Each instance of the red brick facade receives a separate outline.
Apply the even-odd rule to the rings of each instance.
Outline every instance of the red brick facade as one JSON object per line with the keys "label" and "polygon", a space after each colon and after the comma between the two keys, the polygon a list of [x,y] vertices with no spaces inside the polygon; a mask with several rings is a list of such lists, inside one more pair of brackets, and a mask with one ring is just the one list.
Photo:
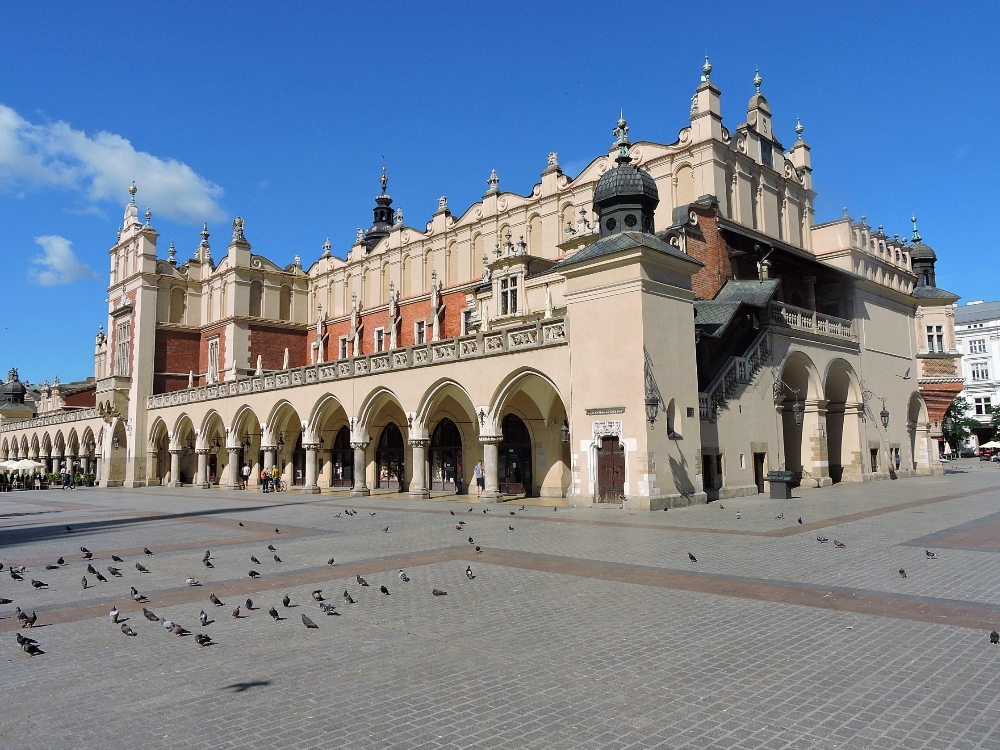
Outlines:
{"label": "red brick facade", "polygon": [[182,389],[188,386],[188,372],[201,373],[201,333],[197,330],[157,327],[154,351],[154,372],[153,393],[162,393]]}
{"label": "red brick facade", "polygon": [[94,407],[96,404],[96,386],[90,388],[84,389],[73,393],[69,395],[64,396],[64,401],[66,406],[78,407]]}
{"label": "red brick facade", "polygon": [[692,205],[691,209],[698,213],[698,227],[687,227],[686,242],[687,253],[704,264],[704,268],[700,269],[692,278],[693,289],[697,299],[712,299],[732,273],[732,267],[729,256],[729,248],[718,228],[717,216],[713,208],[702,208]]}
{"label": "red brick facade", "polygon": [[252,325],[249,334],[249,346],[250,354],[249,361],[245,363],[235,363],[241,368],[256,369],[257,356],[262,357],[262,367],[266,370],[278,370],[282,368],[285,348],[289,349],[289,367],[299,367],[309,364],[309,348],[312,341],[309,330],[299,330],[263,325]]}

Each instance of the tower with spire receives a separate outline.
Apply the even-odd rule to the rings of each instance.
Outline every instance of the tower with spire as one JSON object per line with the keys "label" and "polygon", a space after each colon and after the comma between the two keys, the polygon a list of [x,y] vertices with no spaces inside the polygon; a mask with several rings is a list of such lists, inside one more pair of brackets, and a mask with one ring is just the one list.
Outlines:
{"label": "tower with spire", "polygon": [[365,234],[365,244],[366,252],[371,252],[381,239],[389,235],[393,225],[393,218],[392,199],[386,192],[388,180],[386,172],[386,167],[383,163],[380,181],[382,189],[381,194],[375,198],[376,205],[373,210],[374,218],[372,225]]}

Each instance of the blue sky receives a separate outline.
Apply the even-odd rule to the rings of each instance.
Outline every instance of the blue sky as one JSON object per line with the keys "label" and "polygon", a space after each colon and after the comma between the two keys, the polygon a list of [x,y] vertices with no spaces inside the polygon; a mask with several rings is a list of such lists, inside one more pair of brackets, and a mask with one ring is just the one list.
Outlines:
{"label": "blue sky", "polygon": [[917,212],[922,237],[938,251],[938,284],[968,299],[1000,299],[1000,273],[991,252],[995,244],[998,159],[992,131],[999,109],[995,10],[984,4],[896,3],[723,3],[701,9],[688,3],[240,3],[5,3],[0,25],[0,252],[5,287],[5,311],[0,329],[0,369],[18,366],[23,380],[78,379],[92,374],[93,336],[104,319],[108,259],[132,177],[138,183],[140,212],[151,207],[163,257],[172,239],[182,260],[192,254],[203,221],[208,221],[217,258],[224,252],[232,216],[243,215],[253,249],[283,264],[299,253],[306,266],[320,254],[325,237],[343,255],[359,227],[370,225],[383,153],[390,176],[389,192],[412,226],[422,226],[445,194],[456,214],[483,195],[491,168],[498,170],[502,189],[527,194],[554,150],[570,175],[610,146],[619,109],[623,107],[633,139],[672,142],[684,125],[705,52],[710,55],[727,125],[734,127],[744,119],[758,65],[779,138],[790,146],[797,115],[812,149],[818,221],[840,216],[842,206],[893,233],[909,234],[911,212]]}

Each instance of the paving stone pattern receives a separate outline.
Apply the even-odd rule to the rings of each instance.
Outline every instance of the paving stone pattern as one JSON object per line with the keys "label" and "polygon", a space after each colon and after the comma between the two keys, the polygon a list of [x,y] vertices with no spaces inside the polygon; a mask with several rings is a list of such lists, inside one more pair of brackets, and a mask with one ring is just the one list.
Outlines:
{"label": "paving stone pattern", "polygon": [[[0,748],[459,748],[1000,748],[1000,646],[990,647],[987,628],[1000,624],[1000,557],[992,530],[1000,510],[1000,470],[964,461],[943,477],[803,491],[791,500],[744,498],[650,514],[540,506],[481,506],[466,499],[416,503],[394,494],[361,498],[172,489],[47,491],[0,494],[0,595],[15,602],[0,606],[0,654],[4,677]],[[205,649],[146,620],[127,592],[132,584],[149,597],[148,609],[216,641]],[[16,647],[14,605],[38,612],[39,626],[29,631],[46,653],[30,659]],[[81,545],[95,553],[94,568],[121,567],[125,577],[81,588]],[[128,639],[107,618],[114,603],[139,635]],[[309,594],[320,587],[341,615],[325,617]],[[5,571],[10,564],[28,565],[25,583],[14,582]],[[926,560],[923,545],[947,540],[938,560]],[[237,621],[229,612],[249,596],[256,604]],[[817,534],[845,542],[845,550],[816,542]],[[43,570],[61,554],[68,563],[58,571]],[[31,590],[30,577],[49,582],[49,589]],[[319,624],[314,631],[301,626],[302,612]],[[201,608],[214,619],[205,629],[197,621]],[[200,563],[206,548],[212,550],[214,569]],[[274,623],[266,612],[273,604],[283,619]],[[184,585],[187,575],[201,580],[201,588]],[[227,605],[211,606],[212,591]],[[343,604],[345,588],[358,603]]]}

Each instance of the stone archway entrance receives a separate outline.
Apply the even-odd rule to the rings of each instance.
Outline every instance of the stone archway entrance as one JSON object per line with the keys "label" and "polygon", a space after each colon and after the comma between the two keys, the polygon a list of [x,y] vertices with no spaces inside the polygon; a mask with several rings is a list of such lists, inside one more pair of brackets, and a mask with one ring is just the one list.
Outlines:
{"label": "stone archway entrance", "polygon": [[509,413],[502,419],[502,440],[499,446],[498,459],[498,476],[499,490],[500,494],[530,496],[532,488],[532,447],[530,434],[524,422],[515,414]]}
{"label": "stone archway entrance", "polygon": [[405,457],[403,436],[398,426],[391,421],[382,430],[376,451],[376,488],[400,491],[405,490]]}
{"label": "stone archway entrance", "polygon": [[346,425],[340,429],[336,435],[331,453],[332,470],[331,487],[345,487],[349,488],[353,486],[353,469],[354,453],[350,443],[350,429]]}
{"label": "stone archway entrance", "polygon": [[431,436],[429,454],[430,476],[430,490],[446,492],[464,493],[464,483],[463,450],[461,434],[453,421],[444,417],[436,426]]}

